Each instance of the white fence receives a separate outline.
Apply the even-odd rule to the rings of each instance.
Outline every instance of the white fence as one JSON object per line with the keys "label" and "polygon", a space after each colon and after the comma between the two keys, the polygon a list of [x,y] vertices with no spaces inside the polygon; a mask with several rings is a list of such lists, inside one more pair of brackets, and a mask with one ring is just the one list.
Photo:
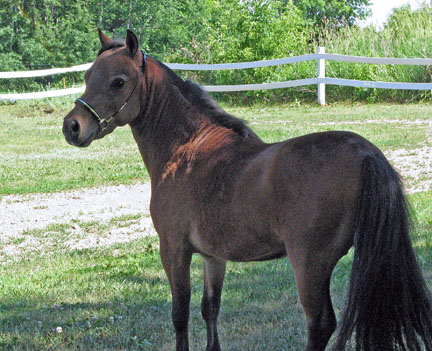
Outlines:
{"label": "white fence", "polygon": [[[325,76],[325,64],[326,60],[357,63],[376,64],[413,65],[432,65],[432,59],[426,58],[384,58],[355,56],[332,54],[325,54],[325,47],[319,47],[317,54],[309,54],[279,59],[250,62],[223,64],[185,64],[169,63],[166,65],[175,70],[194,70],[201,71],[243,69],[273,66],[315,60],[317,60],[317,76],[312,78],[270,83],[254,84],[203,86],[208,92],[227,92],[240,91],[273,89],[313,85],[317,85],[318,89],[318,103],[325,106],[325,84],[369,88],[398,89],[411,90],[432,90],[432,83],[411,83],[356,80],[337,78],[329,78]],[[67,68],[59,68],[43,70],[8,72],[0,72],[0,79],[39,77],[70,72],[86,71],[93,63],[89,63]],[[0,94],[0,100],[22,100],[61,96],[73,94],[78,94],[84,92],[85,86],[74,88],[28,93],[6,94]]]}

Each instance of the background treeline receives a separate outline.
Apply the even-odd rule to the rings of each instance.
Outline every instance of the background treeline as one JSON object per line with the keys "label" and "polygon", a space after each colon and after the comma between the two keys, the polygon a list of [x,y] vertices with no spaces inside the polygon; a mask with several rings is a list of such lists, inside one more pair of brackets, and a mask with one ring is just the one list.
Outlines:
{"label": "background treeline", "polygon": [[[127,0],[123,1],[107,0],[0,0],[0,71],[5,71],[64,67],[94,61],[99,45],[96,28],[100,27],[109,35],[123,37],[127,28],[134,30],[140,39],[141,47],[151,55],[165,62],[206,63],[238,62],[278,58],[315,52],[318,45],[325,46],[327,52],[354,55],[393,57],[432,57],[432,4],[425,4],[420,10],[412,11],[407,7],[396,10],[382,29],[378,31],[373,27],[360,28],[354,24],[357,19],[365,18],[368,13],[368,0]],[[232,84],[269,82],[314,77],[316,73],[316,61],[296,64],[257,69],[210,72],[179,72],[184,76],[205,84]],[[327,62],[327,76],[358,79],[394,81],[431,82],[431,67],[354,64]],[[329,101],[351,100],[370,101],[405,101],[431,99],[431,92],[413,92],[328,86]],[[83,72],[28,79],[0,80],[0,91],[31,91],[82,85]],[[225,93],[217,96],[227,100],[247,102],[260,101],[295,101],[316,99],[316,86],[259,92]]]}

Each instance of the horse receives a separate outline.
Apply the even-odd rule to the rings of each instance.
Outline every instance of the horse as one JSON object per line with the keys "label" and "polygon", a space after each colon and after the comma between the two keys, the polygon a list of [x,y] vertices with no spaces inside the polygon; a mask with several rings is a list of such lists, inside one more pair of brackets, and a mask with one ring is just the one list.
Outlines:
{"label": "horse", "polygon": [[331,275],[336,264],[354,245],[354,253],[346,306],[334,344],[334,350],[344,350],[353,343],[357,351],[432,350],[432,308],[431,297],[410,240],[410,214],[400,177],[379,149],[361,136],[350,132],[332,131],[309,134],[273,144],[265,143],[241,120],[225,112],[199,85],[181,78],[164,64],[141,51],[135,34],[128,29],[125,39],[112,39],[98,29],[101,48],[95,61],[85,74],[86,90],[63,120],[63,133],[68,144],[84,148],[122,126],[129,125],[151,179],[151,216],[160,241],[160,255],[172,292],[172,320],[175,332],[177,351],[189,351],[188,326],[191,293],[190,270],[192,254],[200,254],[203,259],[204,281],[201,310],[206,325],[207,351],[221,351],[217,324],[227,260],[241,262],[271,260],[288,256],[294,271],[298,294],[305,315],[307,331],[305,351],[321,351],[325,349],[337,325],[329,290]]}

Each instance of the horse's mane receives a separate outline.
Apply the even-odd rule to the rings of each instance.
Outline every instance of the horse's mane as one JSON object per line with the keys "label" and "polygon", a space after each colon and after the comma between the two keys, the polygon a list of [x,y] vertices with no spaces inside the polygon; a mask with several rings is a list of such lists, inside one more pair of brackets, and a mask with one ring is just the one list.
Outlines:
{"label": "horse's mane", "polygon": [[[171,82],[177,87],[185,99],[208,117],[212,123],[232,130],[242,137],[248,137],[258,139],[260,138],[248,127],[244,121],[228,113],[220,107],[215,100],[211,98],[209,94],[199,85],[189,80],[184,80],[173,71],[169,67],[157,60],[156,60],[160,66],[164,68],[170,78]],[[98,53],[98,56],[108,50],[118,48],[125,45],[125,39],[115,39],[110,42],[102,46]]]}
{"label": "horse's mane", "polygon": [[258,139],[260,138],[248,127],[244,121],[228,113],[199,85],[190,80],[184,80],[168,67],[164,64],[158,61],[159,64],[167,71],[172,83],[177,87],[185,99],[187,100],[201,112],[205,114],[209,118],[212,123],[232,130],[242,137],[248,137]]}
{"label": "horse's mane", "polygon": [[114,39],[108,43],[102,45],[102,48],[99,50],[98,55],[98,56],[102,54],[104,52],[108,50],[117,48],[125,46],[125,40],[123,39]]}
{"label": "horse's mane", "polygon": [[209,95],[201,86],[189,80],[183,81],[184,88],[182,92],[189,101],[207,115],[213,123],[232,130],[243,137],[247,137],[258,138],[258,136],[248,127],[244,121],[228,113],[213,99]]}

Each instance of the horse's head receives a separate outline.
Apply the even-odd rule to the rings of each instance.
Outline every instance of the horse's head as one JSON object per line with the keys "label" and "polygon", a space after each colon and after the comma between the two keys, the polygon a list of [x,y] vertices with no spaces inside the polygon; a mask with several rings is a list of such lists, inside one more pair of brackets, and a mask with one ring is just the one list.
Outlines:
{"label": "horse's head", "polygon": [[144,72],[146,60],[144,52],[138,50],[139,46],[137,37],[133,32],[128,30],[126,41],[113,41],[99,30],[99,36],[102,46],[97,59],[85,75],[86,89],[83,95],[76,100],[75,106],[64,119],[63,126],[63,132],[68,143],[72,145],[83,147],[88,146],[95,139],[101,138],[110,133],[118,126],[125,125],[138,116],[140,109],[140,93],[142,89],[141,77]]}

